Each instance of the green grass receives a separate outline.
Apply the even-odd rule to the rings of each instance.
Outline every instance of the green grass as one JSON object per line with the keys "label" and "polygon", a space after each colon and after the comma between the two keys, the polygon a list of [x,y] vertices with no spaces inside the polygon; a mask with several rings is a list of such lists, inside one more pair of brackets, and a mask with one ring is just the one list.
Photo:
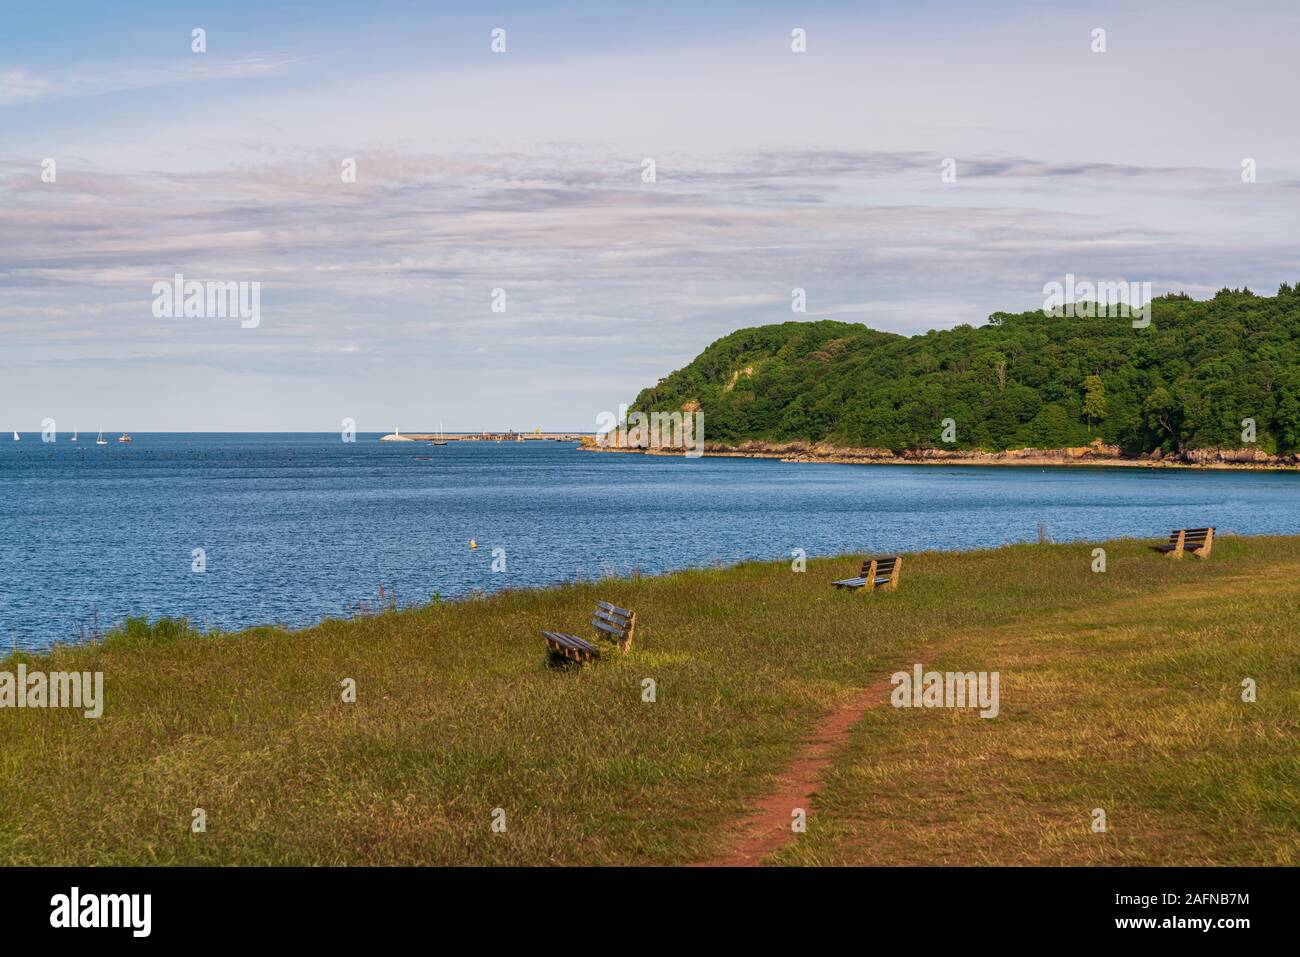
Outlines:
{"label": "green grass", "polygon": [[[0,710],[0,864],[682,864],[724,853],[727,827],[768,789],[820,717],[860,687],[911,664],[1002,672],[1002,714],[990,721],[966,712],[877,708],[866,713],[810,810],[809,830],[775,859],[781,863],[1300,863],[1300,664],[1294,648],[1300,593],[1300,538],[1222,538],[1209,561],[1164,559],[1134,541],[1107,543],[1109,571],[1092,573],[1091,545],[1019,545],[987,552],[908,555],[898,592],[855,595],[832,590],[828,580],[856,573],[857,559],[812,560],[801,575],[782,562],[583,584],[382,614],[290,632],[267,628],[204,638],[175,623],[152,628],[138,623],[94,647],[59,648],[28,668],[104,671],[106,706],[99,721],[69,710]],[[638,611],[637,647],[579,671],[549,669],[539,631],[549,627],[582,634],[597,597]],[[1240,702],[1240,680],[1258,681],[1258,703]],[[1092,834],[1089,813],[1105,807],[1110,830]],[[190,833],[193,808],[206,810],[207,833]],[[357,703],[340,701],[344,678],[357,681]],[[657,702],[641,701],[643,678],[657,681]],[[492,833],[493,808],[506,810],[506,833]]]}

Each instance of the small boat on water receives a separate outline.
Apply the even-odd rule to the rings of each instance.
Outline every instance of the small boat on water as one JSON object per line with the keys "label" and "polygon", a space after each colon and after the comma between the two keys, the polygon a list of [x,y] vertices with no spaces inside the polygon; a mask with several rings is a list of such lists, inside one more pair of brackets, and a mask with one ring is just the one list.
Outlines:
{"label": "small boat on water", "polygon": [[448,444],[444,436],[442,422],[440,419],[438,435],[437,439],[433,440],[431,444],[437,446],[444,446]]}
{"label": "small boat on water", "polygon": [[127,444],[133,442],[132,437],[126,433],[122,433],[117,440],[118,443]]}
{"label": "small boat on water", "polygon": [[14,431],[13,434],[13,441],[18,442],[16,441],[20,441],[20,437],[18,432]]}
{"label": "small boat on water", "polygon": [[103,446],[108,444],[106,440],[104,439],[102,429],[99,432],[96,442],[96,445]]}
{"label": "small boat on water", "polygon": [[78,435],[77,430],[74,429],[74,433],[70,441],[74,443],[78,442]]}

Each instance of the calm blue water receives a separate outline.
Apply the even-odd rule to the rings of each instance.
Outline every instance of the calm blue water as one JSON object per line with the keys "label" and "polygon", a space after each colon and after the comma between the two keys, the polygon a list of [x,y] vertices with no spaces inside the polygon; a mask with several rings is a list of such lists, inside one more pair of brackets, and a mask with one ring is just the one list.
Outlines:
{"label": "calm blue water", "polygon": [[[784,558],[797,546],[812,556],[849,551],[984,547],[1035,539],[1040,520],[1056,541],[1134,535],[1162,536],[1177,525],[1209,525],[1244,534],[1300,532],[1300,477],[1294,474],[782,464],[772,460],[696,459],[584,453],[562,443],[379,443],[375,434],[344,445],[338,435],[138,434],[133,445],[94,446],[94,434],[46,445],[30,432],[18,444],[0,437],[0,646],[38,647],[73,638],[94,614],[101,626],[131,614],[184,616],[207,626],[227,628],[267,622],[308,623],[375,595],[381,582],[405,604],[508,586],[537,585],[640,568],[648,572],[756,558]],[[206,573],[191,572],[191,551],[206,549]],[[493,548],[506,549],[507,571],[491,571]]]}

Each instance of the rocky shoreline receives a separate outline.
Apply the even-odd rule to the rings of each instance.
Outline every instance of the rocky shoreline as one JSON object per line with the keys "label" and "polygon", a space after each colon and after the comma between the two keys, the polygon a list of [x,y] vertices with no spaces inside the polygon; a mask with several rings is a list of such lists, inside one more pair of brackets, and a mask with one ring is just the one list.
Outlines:
{"label": "rocky shoreline", "polygon": [[[1053,450],[1026,448],[995,452],[930,448],[912,449],[896,452],[888,449],[839,447],[820,443],[775,443],[748,441],[735,445],[705,442],[703,455],[719,457],[767,458],[790,462],[846,464],[1010,466],[1079,466],[1288,471],[1300,469],[1300,455],[1275,456],[1256,448],[1230,449],[1191,449],[1163,455],[1158,451],[1136,455],[1125,455],[1118,446],[1102,445],[1099,440],[1088,446]],[[600,444],[595,438],[584,438],[580,448],[587,451],[660,455],[682,455],[684,450],[672,448],[616,447]]]}

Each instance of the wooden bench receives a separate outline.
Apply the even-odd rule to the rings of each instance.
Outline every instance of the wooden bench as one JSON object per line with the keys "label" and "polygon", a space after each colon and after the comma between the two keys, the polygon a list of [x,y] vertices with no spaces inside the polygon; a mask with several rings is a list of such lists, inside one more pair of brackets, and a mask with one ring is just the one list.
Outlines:
{"label": "wooden bench", "polygon": [[1170,534],[1170,539],[1167,544],[1151,546],[1152,550],[1164,553],[1171,557],[1181,558],[1185,551],[1189,551],[1201,558],[1208,558],[1211,554],[1215,528],[1206,528],[1173,530]]}
{"label": "wooden bench", "polygon": [[[605,637],[616,642],[621,650],[626,653],[632,645],[636,617],[634,612],[603,601],[598,600],[591,624],[596,630],[598,637]],[[581,663],[600,659],[600,649],[594,644],[580,637],[559,632],[543,631],[543,636],[553,658],[561,658]]]}
{"label": "wooden bench", "polygon": [[835,587],[840,588],[873,590],[878,587],[891,591],[897,588],[900,576],[902,560],[900,556],[867,559],[862,566],[860,577],[832,582]]}

